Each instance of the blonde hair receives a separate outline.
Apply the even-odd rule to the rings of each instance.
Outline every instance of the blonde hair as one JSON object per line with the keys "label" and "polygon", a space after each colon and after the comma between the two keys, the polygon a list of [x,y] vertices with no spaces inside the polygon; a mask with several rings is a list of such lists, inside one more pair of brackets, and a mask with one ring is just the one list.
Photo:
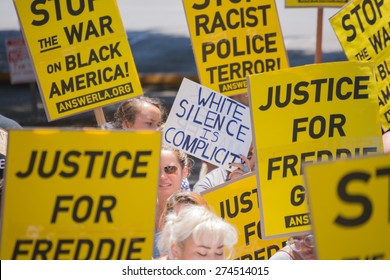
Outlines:
{"label": "blonde hair", "polygon": [[162,143],[161,148],[162,151],[170,151],[174,153],[181,167],[182,168],[187,167],[188,169],[188,176],[190,176],[192,168],[193,168],[194,164],[194,160],[188,156],[188,154],[183,151],[179,149],[166,144],[167,143]]}
{"label": "blonde hair", "polygon": [[237,231],[234,226],[224,220],[203,206],[193,205],[188,205],[179,212],[179,214],[171,213],[167,214],[166,222],[158,238],[158,248],[162,254],[167,254],[172,259],[171,244],[177,244],[181,249],[184,243],[188,238],[192,238],[196,244],[205,243],[213,245],[211,246],[219,245],[219,242],[223,241],[224,247],[229,251],[225,259],[229,259],[233,252],[233,246],[237,243],[238,237]]}

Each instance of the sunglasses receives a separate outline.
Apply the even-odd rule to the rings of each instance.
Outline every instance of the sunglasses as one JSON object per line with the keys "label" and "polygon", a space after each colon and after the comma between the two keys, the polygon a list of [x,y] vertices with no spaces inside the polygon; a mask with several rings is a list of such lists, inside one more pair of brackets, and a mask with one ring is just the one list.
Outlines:
{"label": "sunglasses", "polygon": [[302,239],[291,237],[289,238],[287,242],[290,246],[294,244],[295,248],[296,251],[300,251],[303,249],[303,245],[304,245],[309,248],[314,248],[315,246],[313,234],[312,236],[311,234],[306,236]]}
{"label": "sunglasses", "polygon": [[164,172],[167,174],[173,174],[177,172],[178,168],[177,166],[165,166],[164,168]]}

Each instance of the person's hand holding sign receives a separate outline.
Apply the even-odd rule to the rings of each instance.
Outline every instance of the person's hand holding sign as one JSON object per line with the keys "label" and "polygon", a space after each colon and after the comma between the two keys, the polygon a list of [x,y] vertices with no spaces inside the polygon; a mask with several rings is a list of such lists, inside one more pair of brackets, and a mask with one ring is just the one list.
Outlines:
{"label": "person's hand holding sign", "polygon": [[230,163],[230,166],[235,167],[237,168],[234,171],[230,172],[228,176],[228,180],[231,180],[243,175],[254,170],[255,161],[254,161],[252,149],[251,150],[250,152],[249,152],[247,157],[240,155],[241,161],[243,163],[234,163],[236,162]]}

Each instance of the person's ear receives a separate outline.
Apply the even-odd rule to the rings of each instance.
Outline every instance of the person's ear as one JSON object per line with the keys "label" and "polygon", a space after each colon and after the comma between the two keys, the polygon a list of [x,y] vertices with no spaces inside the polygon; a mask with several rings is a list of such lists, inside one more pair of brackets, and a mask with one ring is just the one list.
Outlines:
{"label": "person's ear", "polygon": [[185,166],[182,171],[182,175],[183,179],[186,178],[188,178],[189,174],[189,168],[186,166]]}
{"label": "person's ear", "polygon": [[131,128],[130,124],[127,120],[123,120],[121,124],[123,129],[130,128]]}
{"label": "person's ear", "polygon": [[171,249],[172,259],[177,260],[181,259],[180,258],[180,255],[181,251],[179,247],[180,246],[176,246],[178,245],[174,243],[172,244],[171,245]]}

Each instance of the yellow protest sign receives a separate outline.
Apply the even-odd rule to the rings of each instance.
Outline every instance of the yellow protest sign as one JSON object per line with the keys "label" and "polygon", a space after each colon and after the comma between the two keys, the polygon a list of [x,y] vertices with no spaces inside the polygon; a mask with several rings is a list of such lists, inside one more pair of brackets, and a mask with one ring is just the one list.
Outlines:
{"label": "yellow protest sign", "polygon": [[285,6],[288,7],[341,7],[346,4],[350,0],[285,0]]}
{"label": "yellow protest sign", "polygon": [[371,61],[375,63],[375,69],[378,82],[378,96],[380,107],[381,123],[385,131],[390,129],[390,104],[389,100],[390,88],[390,23],[389,19],[390,11],[390,2],[382,0],[356,0],[350,2],[329,20],[349,60],[354,61]]}
{"label": "yellow protest sign", "polygon": [[239,238],[234,250],[234,259],[247,260],[267,260],[275,253],[284,246],[286,242],[286,238],[279,238],[264,240],[261,235],[260,222],[260,216],[258,195],[258,191],[255,173],[250,173],[215,188],[210,189],[201,193],[210,207],[217,214],[236,227],[239,234]]}
{"label": "yellow protest sign", "polygon": [[199,76],[201,84],[217,92],[230,96],[247,92],[247,86],[246,77],[252,74],[277,70],[288,67],[288,61],[274,0],[250,1],[237,1],[183,0],[183,2]]}
{"label": "yellow protest sign", "polygon": [[37,129],[29,130],[9,131],[6,177],[6,187],[2,202],[3,210],[1,248],[1,259],[151,259],[153,247],[155,209],[160,156],[161,132],[134,132],[122,131]]}
{"label": "yellow protest sign", "polygon": [[313,228],[315,235],[317,258],[322,259],[330,259],[334,260],[343,259],[390,259],[390,245],[388,241],[390,234],[390,222],[389,218],[390,208],[389,194],[390,178],[390,154],[379,155],[345,160],[340,160],[327,163],[315,164],[305,166],[305,180],[307,188],[311,213],[313,220]]}
{"label": "yellow protest sign", "polygon": [[305,163],[331,160],[339,158],[359,156],[383,151],[376,94],[376,86],[372,64],[360,62],[337,62],[303,66],[250,76],[248,80],[250,92],[254,138],[255,139],[260,190],[263,238],[280,234],[289,235],[310,230],[310,218],[307,206],[301,166]]}
{"label": "yellow protest sign", "polygon": [[380,0],[355,0],[349,2],[347,5],[332,17],[329,20],[347,56],[351,60],[369,60],[377,58],[383,51],[385,51],[388,44],[390,29],[388,16],[390,13],[390,4],[388,1]]}
{"label": "yellow protest sign", "polygon": [[380,108],[380,113],[381,123],[384,131],[390,130],[390,100],[389,102],[390,96],[390,48],[387,48],[386,54],[384,54],[385,59],[378,58],[375,63],[376,63],[376,74],[378,86],[378,97]]}
{"label": "yellow protest sign", "polygon": [[30,1],[31,3],[21,0],[14,0],[18,15],[34,66],[41,95],[49,121],[72,115],[143,94],[130,48],[117,5],[115,0],[98,1],[90,0],[79,0],[76,5],[73,1]]}

